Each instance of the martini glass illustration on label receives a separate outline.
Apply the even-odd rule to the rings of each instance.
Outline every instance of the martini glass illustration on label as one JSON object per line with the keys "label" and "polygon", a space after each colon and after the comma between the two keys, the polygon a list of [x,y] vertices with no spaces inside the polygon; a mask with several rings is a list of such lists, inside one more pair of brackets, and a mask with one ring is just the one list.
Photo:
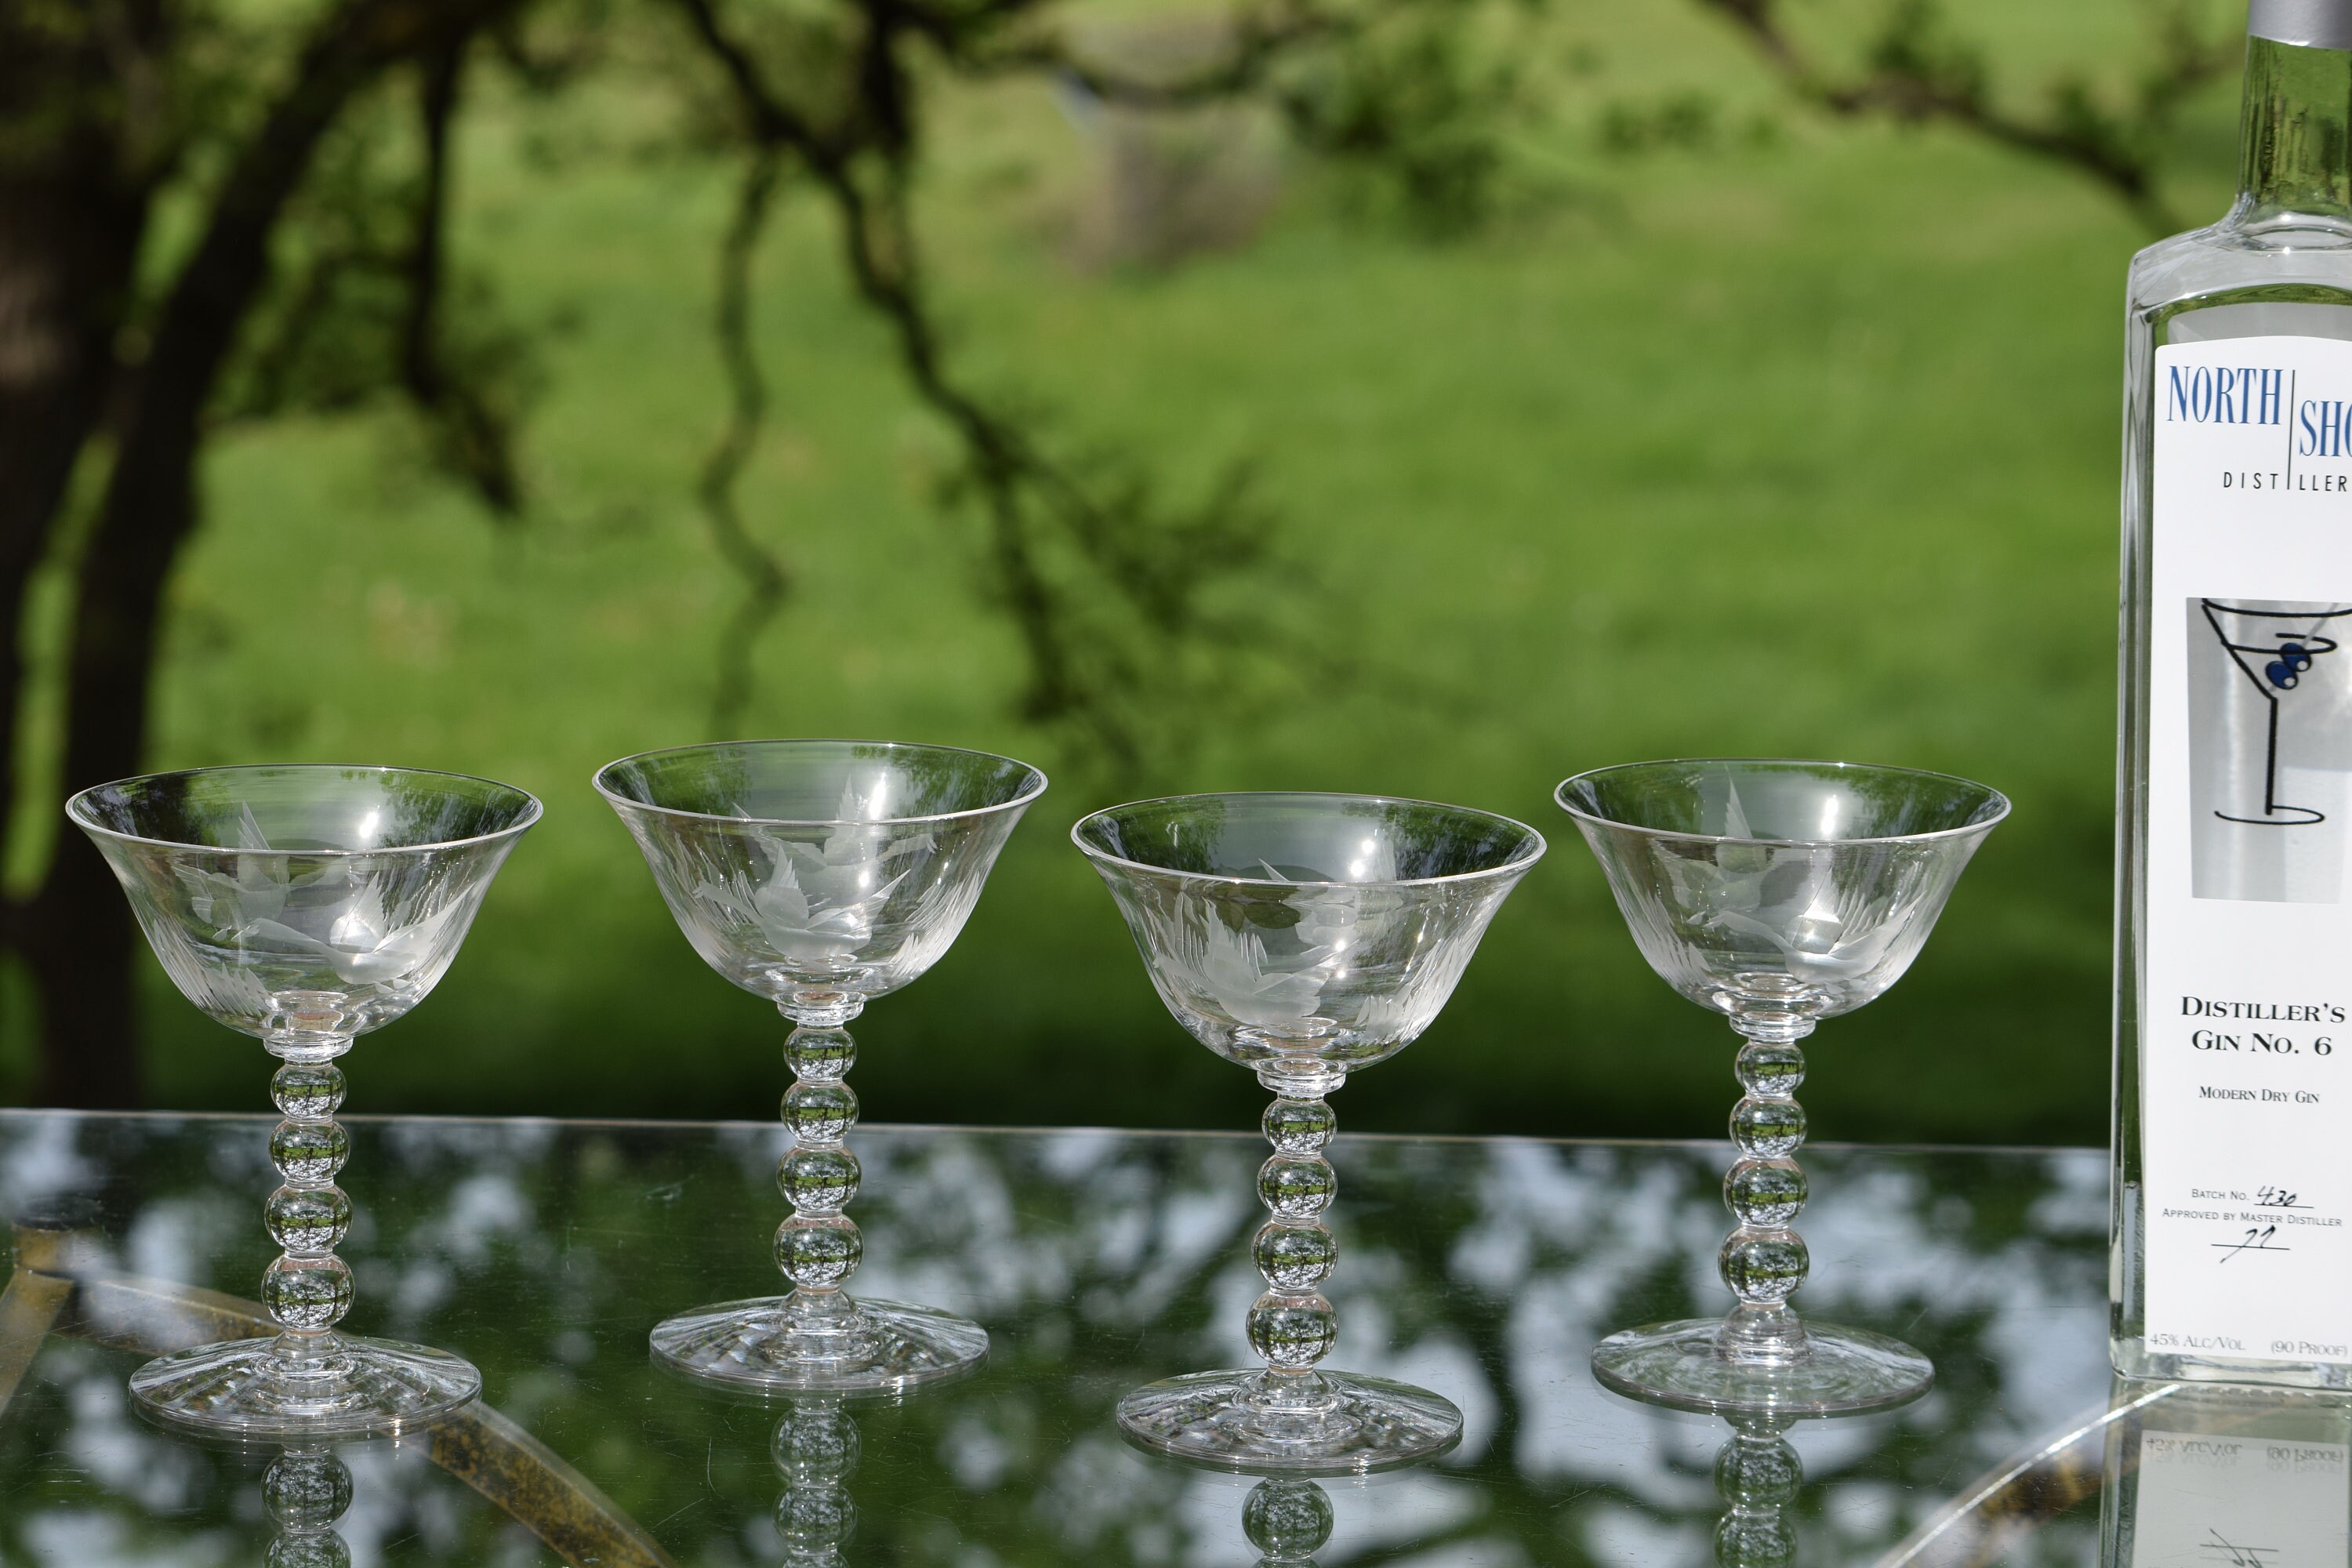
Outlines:
{"label": "martini glass illustration on label", "polygon": [[845,1142],[859,1104],[845,1080],[856,1054],[847,1026],[871,999],[908,985],[944,956],[971,912],[1002,847],[1047,782],[1041,771],[1004,757],[940,746],[782,739],[654,752],[607,764],[593,782],[635,838],[667,905],[698,955],[737,986],[770,1000],[793,1026],[782,1049],[796,1076],[782,1108],[795,1142],[778,1164],[777,1184],[794,1211],[774,1235],[774,1260],[793,1289],[788,1295],[710,1305],[665,1321],[651,1332],[653,1354],[677,1371],[717,1383],[773,1391],[895,1391],[963,1371],[985,1354],[987,1333],[969,1320],[928,1307],[851,1297],[844,1288],[864,1257],[861,1232],[844,1211],[858,1191],[862,1169]]}
{"label": "martini glass illustration on label", "polygon": [[[2206,598],[2198,602],[2202,617],[2260,705],[2258,735],[2231,735],[2226,742],[2241,748],[2228,774],[2229,784],[2212,814],[2225,821],[2258,826],[2285,826],[2315,825],[2327,819],[2323,810],[2280,800],[2280,737],[2282,698],[2303,688],[2317,659],[2339,650],[2338,641],[2326,634],[2339,618],[2352,614],[2352,606],[2257,602],[2231,604]],[[2249,727],[2232,723],[2232,731]]]}
{"label": "martini glass illustration on label", "polygon": [[1808,1124],[1793,1095],[1806,1074],[1801,1042],[1821,1020],[1857,1009],[1893,985],[1919,952],[1969,858],[2010,807],[2000,793],[1959,778],[1909,770],[1821,762],[1689,760],[1618,765],[1565,780],[1557,794],[1597,857],[1640,951],[1655,972],[1689,1000],[1726,1016],[1742,1041],[1735,1069],[1743,1090],[1729,1126],[1738,1153],[1724,1179],[1725,1200],[1738,1224],[1718,1250],[1718,1272],[1736,1301],[1724,1320],[1688,1320],[1623,1331],[1603,1340],[1591,1355],[1597,1379],[1619,1394],[1675,1408],[1724,1414],[1824,1415],[1888,1407],[1919,1396],[1933,1380],[1933,1365],[1912,1347],[1865,1331],[1801,1321],[1788,1300],[1809,1273],[1810,1252],[1791,1224],[1808,1198],[1808,1181],[1794,1158]]}
{"label": "martini glass illustration on label", "polygon": [[540,802],[518,788],[460,775],[387,768],[265,766],[205,769],[126,780],[81,792],[66,813],[95,843],[119,880],[159,962],[184,994],[214,1019],[259,1039],[283,1064],[271,1079],[271,1096],[284,1116],[268,1142],[283,1184],[267,1200],[266,1226],[283,1253],[264,1273],[261,1295],[278,1333],[186,1349],[149,1362],[131,1375],[131,1393],[152,1417],[220,1436],[326,1436],[390,1434],[426,1424],[475,1398],[481,1378],[471,1363],[442,1351],[338,1332],[353,1298],[352,1272],[334,1253],[353,1221],[352,1204],[335,1182],[351,1147],[336,1114],[346,1090],[337,1061],[358,1036],[401,1017],[425,996],[451,963],[494,877],[519,837],[541,815]]}
{"label": "martini glass illustration on label", "polygon": [[1451,994],[1494,914],[1546,847],[1536,830],[1507,818],[1460,807],[1364,796],[1297,793],[1181,796],[1117,806],[1080,820],[1072,836],[1115,896],[1161,1000],[1188,1032],[1218,1055],[1252,1069],[1274,1098],[1261,1121],[1274,1152],[1258,1172],[1258,1194],[1272,1215],[1253,1237],[1252,1255],[1267,1288],[1248,1310],[1245,1333],[1263,1367],[1183,1375],[1130,1393],[1117,1408],[1119,1425],[1133,1442],[1195,1463],[1240,1471],[1339,1474],[1382,1469],[1442,1453],[1460,1438],[1462,1413],[1439,1394],[1387,1380],[1318,1369],[1337,1342],[1337,1312],[1319,1289],[1337,1266],[1337,1241],[1324,1216],[1338,1191],[1327,1150],[1337,1126],[1327,1099],[1357,1072],[1396,1054],[1428,1028]]}

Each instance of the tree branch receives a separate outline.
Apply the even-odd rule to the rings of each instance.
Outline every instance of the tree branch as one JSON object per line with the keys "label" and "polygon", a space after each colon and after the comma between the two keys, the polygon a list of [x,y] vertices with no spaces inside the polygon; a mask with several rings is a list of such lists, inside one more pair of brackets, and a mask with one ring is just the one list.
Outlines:
{"label": "tree branch", "polygon": [[469,36],[459,36],[423,58],[418,111],[425,160],[407,264],[407,309],[401,333],[400,368],[403,384],[433,430],[436,452],[446,465],[471,484],[495,516],[512,519],[520,510],[520,486],[513,460],[511,430],[472,379],[451,373],[443,350],[446,216],[450,188],[449,129],[457,107]]}
{"label": "tree branch", "polygon": [[[395,62],[427,53],[498,17],[502,0],[343,0],[314,27],[284,89],[235,153],[164,301],[150,354],[126,414],[78,585],[68,652],[62,782],[68,791],[136,772],[148,722],[163,585],[196,518],[193,471],[205,409],[239,328],[268,275],[268,239],[326,132],[361,87]],[[63,1103],[125,1103],[137,1100],[137,1066],[128,992],[130,920],[119,890],[93,848],[77,835],[63,836],[18,932],[20,947],[42,979],[46,1095]]]}
{"label": "tree branch", "polygon": [[[149,133],[110,79],[126,73],[145,81],[168,38],[128,23],[144,10],[109,19],[88,12],[31,16],[20,6],[0,4],[0,122],[14,132],[0,156],[0,583],[7,586],[0,603],[0,836],[14,823],[22,783],[19,721],[26,694],[26,619],[32,580],[44,557],[59,547],[60,521],[76,461],[101,424],[117,380],[116,339],[130,312],[138,256],[146,233],[152,189],[147,162],[126,154]],[[0,935],[14,936],[14,908],[2,910]]]}
{"label": "tree branch", "polygon": [[888,166],[879,199],[870,196],[847,169],[818,170],[840,209],[847,259],[860,295],[887,318],[896,335],[902,361],[919,395],[957,430],[965,447],[964,479],[980,493],[990,531],[990,553],[997,595],[1012,615],[1028,657],[1029,684],[1021,705],[1024,716],[1041,722],[1076,718],[1124,775],[1140,768],[1142,749],[1133,730],[1115,711],[1108,690],[1080,680],[1068,632],[1069,609],[1042,570],[1026,500],[1031,487],[1041,487],[1085,506],[1069,478],[1039,457],[1020,429],[950,380],[944,371],[938,333],[913,278],[913,238],[906,221],[903,165]]}
{"label": "tree branch", "polygon": [[[1099,494],[1071,468],[1052,459],[1015,418],[967,389],[950,374],[926,289],[908,207],[915,127],[910,89],[897,53],[901,36],[931,37],[938,22],[893,0],[866,0],[866,30],[845,73],[856,86],[851,108],[823,125],[775,89],[751,52],[727,31],[710,0],[675,0],[735,91],[739,110],[756,148],[796,155],[840,217],[845,261],[858,297],[889,324],[902,365],[919,396],[950,426],[963,449],[955,491],[976,497],[987,529],[987,564],[994,595],[1011,615],[1029,670],[1020,710],[1034,721],[1073,725],[1122,776],[1139,773],[1147,759],[1138,694],[1173,663],[1168,646],[1197,626],[1199,592],[1213,576],[1244,568],[1259,553],[1262,521],[1247,510],[1244,479],[1233,478],[1190,518],[1160,519],[1137,483]],[[1079,578],[1048,564],[1057,548],[1076,559]]]}
{"label": "tree branch", "polygon": [[2017,114],[1993,102],[1983,62],[1974,51],[1937,37],[1940,19],[1932,0],[1900,0],[1861,76],[1843,80],[1822,66],[1786,28],[1776,0],[1696,0],[1739,28],[1767,63],[1799,97],[1841,118],[1882,113],[1910,122],[1941,120],[2001,145],[2074,169],[2105,187],[2155,233],[2181,227],[2158,192],[2160,139],[2181,100],[2192,90],[2231,68],[2237,58],[2227,43],[2205,43],[2179,8],[2166,14],[2158,58],[2137,83],[2134,102],[2124,111],[2104,109],[2083,82],[2064,79],[2053,85],[2050,111],[2039,118]]}
{"label": "tree branch", "polygon": [[172,555],[194,521],[193,460],[205,406],[244,316],[267,278],[268,237],[327,129],[362,83],[404,56],[442,48],[501,9],[482,0],[348,0],[321,25],[296,68],[291,85],[240,153],[215,196],[200,237],[166,299],[138,395],[129,412],[77,608],[67,756],[68,779],[104,779],[135,765],[135,737],[143,731],[148,658],[154,628],[153,602]]}
{"label": "tree branch", "polygon": [[750,337],[750,274],[781,174],[782,153],[771,146],[754,153],[739,188],[735,213],[721,247],[714,331],[729,385],[731,407],[726,429],[706,462],[697,492],[719,553],[744,580],[747,595],[722,629],[719,651],[719,678],[710,712],[714,734],[733,733],[751,693],[751,649],[760,632],[776,615],[790,590],[791,576],[777,557],[752,537],[742,521],[734,491],[753,448],[767,408],[767,394]]}

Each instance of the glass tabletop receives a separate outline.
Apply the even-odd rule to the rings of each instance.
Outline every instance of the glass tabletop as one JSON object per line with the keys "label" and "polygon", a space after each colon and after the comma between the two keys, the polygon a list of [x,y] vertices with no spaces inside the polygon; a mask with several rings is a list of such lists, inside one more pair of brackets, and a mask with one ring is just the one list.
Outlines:
{"label": "glass tabletop", "polygon": [[1594,1341],[1622,1326],[1721,1310],[1722,1146],[1340,1137],[1336,1367],[1403,1379],[1444,1394],[1467,1417],[1462,1445],[1426,1466],[1359,1479],[1269,1480],[1192,1469],[1129,1447],[1110,1418],[1119,1396],[1150,1379],[1251,1362],[1241,1324],[1260,1283],[1247,1254],[1262,1141],[1205,1134],[860,1127],[862,1293],[939,1304],[984,1323],[992,1349],[975,1374],[887,1401],[764,1400],[711,1392],[651,1363],[646,1331],[683,1307],[774,1291],[775,1164],[789,1138],[776,1126],[351,1118],[354,1329],[456,1350],[483,1369],[485,1409],[461,1427],[313,1450],[214,1447],[143,1425],[124,1392],[143,1344],[243,1309],[271,1255],[257,1213],[274,1181],[265,1118],[0,1112],[0,1200],[18,1220],[16,1268],[0,1313],[0,1564],[434,1563],[1183,1564],[1606,1565],[2085,1563],[2108,1559],[2271,1568],[2346,1562],[2347,1406],[2316,1399],[2115,1383],[2105,1363],[2105,1158],[2099,1152],[1810,1148],[1808,1312],[1900,1336],[1935,1359],[1935,1390],[1905,1410],[1768,1431],[1648,1408],[1601,1390],[1586,1365]]}

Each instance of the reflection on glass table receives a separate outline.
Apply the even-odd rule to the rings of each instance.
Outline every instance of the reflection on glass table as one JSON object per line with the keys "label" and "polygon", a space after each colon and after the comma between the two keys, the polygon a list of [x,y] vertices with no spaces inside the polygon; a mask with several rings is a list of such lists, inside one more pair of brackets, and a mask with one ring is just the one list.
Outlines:
{"label": "reflection on glass table", "polygon": [[775,1510],[775,1523],[789,1563],[820,1568],[840,1563],[855,1531],[857,1513],[848,1485],[856,1468],[860,1443],[856,1420],[839,1397],[818,1397],[789,1401],[775,1428],[770,1449],[783,1487]]}
{"label": "reflection on glass table", "polygon": [[[344,1248],[361,1284],[354,1329],[449,1346],[483,1369],[477,1426],[331,1448],[352,1479],[349,1506],[325,1526],[354,1563],[512,1566],[573,1562],[978,1568],[1034,1564],[1471,1568],[1704,1568],[1737,1507],[1741,1551],[1823,1565],[2098,1563],[2102,1507],[2132,1509],[2140,1564],[2207,1559],[2153,1555],[2184,1434],[2288,1445],[2314,1495],[2352,1440],[2340,1414],[2200,1392],[2114,1394],[2105,1362],[2105,1157],[2094,1152],[1964,1153],[1820,1148],[1813,1306],[1932,1353],[1937,1388],[1902,1411],[1789,1426],[1790,1493],[1757,1467],[1722,1492],[1723,1421],[1639,1406],[1596,1386],[1586,1362],[1601,1331],[1619,1323],[1690,1315],[1716,1302],[1721,1147],[1339,1138],[1330,1155],[1350,1196],[1334,1219],[1351,1265],[1332,1282],[1358,1366],[1439,1392],[1464,1410],[1464,1442],[1434,1463],[1366,1479],[1275,1482],[1195,1470],[1129,1447],[1112,1419],[1118,1397],[1142,1382],[1241,1355],[1244,1310],[1262,1287],[1244,1245],[1261,1219],[1249,1183],[1264,1147],[1240,1136],[872,1129],[866,1266],[877,1291],[966,1313],[991,1331],[991,1356],[973,1375],[886,1404],[802,1406],[726,1396],[657,1368],[645,1330],[684,1305],[751,1293],[764,1267],[739,1237],[771,1205],[781,1127],[355,1120],[353,1145],[383,1179]],[[247,1194],[268,1159],[254,1119],[0,1114],[0,1206],[47,1225],[24,1233],[0,1318],[0,1564],[260,1563],[289,1526],[265,1483],[280,1453],[207,1449],[141,1422],[125,1395],[140,1281],[184,1311],[229,1313],[268,1245],[247,1224]],[[47,1299],[58,1326],[26,1340],[16,1329]]]}
{"label": "reflection on glass table", "polygon": [[265,1557],[269,1568],[342,1568],[351,1563],[350,1547],[333,1528],[351,1506],[353,1491],[351,1471],[331,1447],[321,1445],[289,1447],[272,1461],[262,1478],[260,1495],[277,1534]]}

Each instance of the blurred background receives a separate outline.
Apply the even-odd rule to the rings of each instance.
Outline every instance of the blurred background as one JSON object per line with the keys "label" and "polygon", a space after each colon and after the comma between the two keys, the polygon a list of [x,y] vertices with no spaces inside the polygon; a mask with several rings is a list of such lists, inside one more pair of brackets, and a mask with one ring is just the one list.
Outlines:
{"label": "blurred background", "polygon": [[870,1120],[1247,1127],[1263,1095],[1170,1022],[1067,826],[1087,810],[1147,791],[1260,786],[1394,792],[1507,812],[1552,839],[1433,1029],[1338,1102],[1349,1130],[1713,1136],[1734,1096],[1729,1033],[1649,974],[1550,787],[1607,762],[1688,753],[1839,756],[1961,772],[2014,797],[1913,973],[1883,1001],[1820,1032],[1803,1096],[1819,1139],[2100,1142],[2106,1111],[2119,298],[2130,253],[2227,203],[2244,6],[2149,0],[1244,0],[1233,9],[1180,0],[0,0],[0,523],[8,957],[0,973],[0,1098],[261,1110],[267,1058],[172,993],[91,855],[57,834],[68,789],[139,769],[253,761],[394,762],[495,775],[547,802],[432,1003],[353,1052],[352,1110],[764,1117],[787,1080],[775,1014],[701,966],[588,776],[618,754],[734,734],[911,738],[1010,752],[1053,773],[951,955],[862,1019],[856,1085]]}

